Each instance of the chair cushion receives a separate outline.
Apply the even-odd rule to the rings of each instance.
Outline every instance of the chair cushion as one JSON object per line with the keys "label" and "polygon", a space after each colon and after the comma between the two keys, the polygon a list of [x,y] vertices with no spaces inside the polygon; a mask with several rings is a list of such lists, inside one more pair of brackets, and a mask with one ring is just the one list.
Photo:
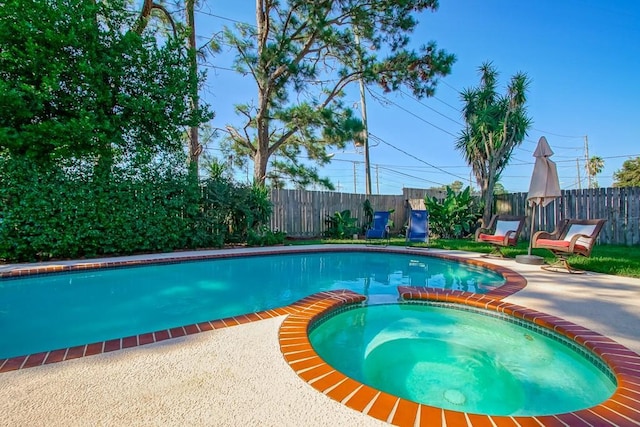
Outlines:
{"label": "chair cushion", "polygon": [[[537,239],[536,244],[537,247],[546,247],[562,249],[566,249],[570,246],[570,241],[566,240],[542,239]],[[588,248],[582,245],[577,242],[574,248],[577,248],[581,250],[586,251]]]}
{"label": "chair cushion", "polygon": [[[591,235],[595,229],[597,225],[590,225],[572,224],[566,234],[564,238],[565,241],[570,241],[576,234]],[[588,247],[592,245],[592,239],[581,237],[579,237],[576,243]]]}
{"label": "chair cushion", "polygon": [[[504,240],[505,236],[503,235],[493,235],[481,233],[478,236],[478,240],[487,242],[492,243],[502,243]],[[514,238],[509,238],[508,243],[509,244],[515,245],[516,243],[516,239]]]}
{"label": "chair cushion", "polygon": [[520,225],[520,221],[510,221],[498,220],[496,223],[496,228],[494,234],[500,236],[506,236],[509,231],[513,231],[513,232],[517,231]]}

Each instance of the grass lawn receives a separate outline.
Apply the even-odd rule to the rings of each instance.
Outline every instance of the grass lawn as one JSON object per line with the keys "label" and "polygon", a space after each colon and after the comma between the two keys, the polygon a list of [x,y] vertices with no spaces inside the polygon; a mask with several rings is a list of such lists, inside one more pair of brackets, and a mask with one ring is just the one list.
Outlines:
{"label": "grass lawn", "polygon": [[[587,258],[575,256],[569,258],[569,263],[577,269],[614,275],[640,278],[640,249],[636,246],[602,245],[598,243],[592,250],[591,257]],[[489,244],[478,243],[472,240],[456,239],[431,239],[428,245],[413,244],[413,246],[452,250],[459,250],[482,253],[490,253],[492,248]],[[288,244],[296,245],[317,244],[344,244],[363,243],[363,240],[341,240],[319,239],[317,240],[289,241]],[[520,242],[517,247],[502,248],[506,257],[513,258],[517,255],[526,254],[528,250],[528,242]],[[543,257],[548,262],[552,262],[556,259],[551,252],[545,249],[533,249],[531,254]],[[405,238],[391,238],[391,245],[398,246],[405,246]]]}

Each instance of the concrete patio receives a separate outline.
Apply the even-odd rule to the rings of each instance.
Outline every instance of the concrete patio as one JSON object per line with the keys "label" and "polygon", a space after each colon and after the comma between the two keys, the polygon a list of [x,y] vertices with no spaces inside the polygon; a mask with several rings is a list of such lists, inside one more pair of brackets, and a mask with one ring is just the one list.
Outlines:
{"label": "concrete patio", "polygon": [[[187,336],[138,347],[0,374],[0,426],[138,425],[293,426],[372,426],[385,424],[328,398],[300,379],[283,359],[278,343],[278,329],[285,316]],[[512,260],[482,259],[509,268],[525,276],[528,282],[525,289],[504,300],[563,318],[611,338],[640,354],[640,280],[592,273],[572,275],[542,271],[539,266],[519,264]],[[427,250],[469,258],[479,258],[479,253]],[[3,265],[0,272],[20,267]],[[389,248],[401,252],[405,248]]]}

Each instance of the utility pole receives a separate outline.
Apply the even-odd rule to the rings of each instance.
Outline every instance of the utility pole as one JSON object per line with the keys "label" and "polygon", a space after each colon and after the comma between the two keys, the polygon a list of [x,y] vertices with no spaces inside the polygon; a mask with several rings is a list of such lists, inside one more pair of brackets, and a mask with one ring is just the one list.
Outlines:
{"label": "utility pole", "polygon": [[577,178],[578,190],[581,190],[581,178],[580,171],[579,158],[576,159],[577,174]]}
{"label": "utility pole", "polygon": [[590,165],[589,153],[588,142],[588,136],[586,135],[584,136],[585,140],[585,156],[586,162],[585,167],[587,172],[588,178],[588,189],[592,188],[592,175]]}
{"label": "utility pole", "polygon": [[380,165],[376,165],[375,167],[376,171],[376,194],[380,195],[379,184],[379,170],[378,166]]}
{"label": "utility pole", "polygon": [[353,179],[354,189],[354,194],[357,194],[356,183],[357,185],[356,172],[356,163],[358,163],[354,161],[353,164],[353,173],[354,181]]}
{"label": "utility pole", "polygon": [[[365,92],[365,87],[363,79],[359,78],[360,95],[361,111],[363,126],[362,138],[364,151],[365,175],[365,195],[371,195],[371,175],[370,170],[369,147],[367,118]],[[360,48],[360,40],[356,30],[354,28],[354,34],[356,43]],[[360,70],[362,73],[362,62],[360,57]]]}

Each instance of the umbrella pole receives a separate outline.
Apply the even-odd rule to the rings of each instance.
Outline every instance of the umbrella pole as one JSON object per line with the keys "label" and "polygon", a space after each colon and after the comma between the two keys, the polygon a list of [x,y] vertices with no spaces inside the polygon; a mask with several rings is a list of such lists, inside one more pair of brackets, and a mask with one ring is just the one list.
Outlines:
{"label": "umbrella pole", "polygon": [[535,210],[536,205],[534,204],[532,208],[532,212],[530,228],[530,237],[528,251],[528,255],[531,256],[532,247],[532,243],[534,231],[534,225],[536,213],[536,208]]}
{"label": "umbrella pole", "polygon": [[[515,259],[517,263],[527,264],[534,265],[541,265],[544,263],[544,259],[542,257],[538,256],[531,255],[532,247],[532,243],[534,231],[535,216],[536,214],[535,208],[534,206],[532,213],[531,217],[530,232],[530,237],[528,249],[528,255],[516,255]],[[536,204],[533,205],[536,206],[538,205]]]}

